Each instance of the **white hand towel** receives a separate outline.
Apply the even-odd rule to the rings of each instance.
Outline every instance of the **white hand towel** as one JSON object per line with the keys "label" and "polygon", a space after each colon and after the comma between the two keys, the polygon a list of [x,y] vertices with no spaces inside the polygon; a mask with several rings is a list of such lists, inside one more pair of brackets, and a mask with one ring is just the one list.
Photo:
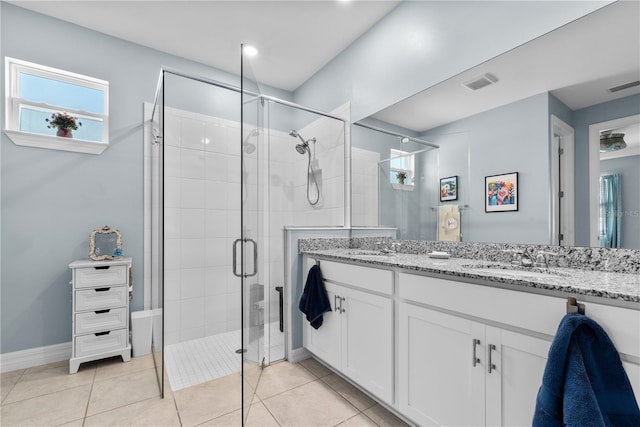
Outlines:
{"label": "white hand towel", "polygon": [[438,235],[440,241],[460,241],[460,213],[458,205],[440,205],[438,212],[438,217],[439,231]]}

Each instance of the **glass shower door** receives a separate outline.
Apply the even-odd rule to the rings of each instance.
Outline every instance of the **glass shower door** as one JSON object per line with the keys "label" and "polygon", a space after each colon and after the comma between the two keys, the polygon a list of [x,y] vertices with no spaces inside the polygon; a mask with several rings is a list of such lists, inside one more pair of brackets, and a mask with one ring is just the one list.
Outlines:
{"label": "glass shower door", "polygon": [[243,425],[246,420],[264,362],[264,274],[262,249],[264,232],[261,220],[264,209],[260,199],[259,182],[260,165],[259,161],[263,148],[260,143],[264,134],[264,109],[258,86],[248,59],[242,48],[241,71],[241,128],[240,153],[241,165],[240,192],[241,206],[240,237],[234,241],[234,274],[241,277],[242,337]]}
{"label": "glass shower door", "polygon": [[150,210],[147,214],[151,217],[145,219],[150,223],[150,249],[151,304],[153,321],[152,330],[152,350],[157,376],[162,397],[164,397],[164,357],[163,353],[164,299],[164,214],[163,210],[164,198],[164,145],[163,141],[164,129],[164,71],[159,78],[155,101],[150,112],[150,118],[148,133],[150,139],[146,145],[149,151],[146,155],[152,159],[146,164],[149,168],[148,174],[149,182],[149,198]]}

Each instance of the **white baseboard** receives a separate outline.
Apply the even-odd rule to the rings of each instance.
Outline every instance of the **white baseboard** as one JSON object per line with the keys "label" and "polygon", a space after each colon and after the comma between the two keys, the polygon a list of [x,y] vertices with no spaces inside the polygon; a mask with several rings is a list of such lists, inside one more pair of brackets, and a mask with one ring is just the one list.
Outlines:
{"label": "white baseboard", "polygon": [[7,372],[19,369],[23,369],[46,364],[70,359],[72,350],[72,342],[67,342],[58,344],[7,353],[0,354],[0,372]]}
{"label": "white baseboard", "polygon": [[303,347],[302,347],[295,349],[291,350],[287,356],[287,360],[292,363],[297,363],[310,357],[311,357],[311,353],[306,349]]}

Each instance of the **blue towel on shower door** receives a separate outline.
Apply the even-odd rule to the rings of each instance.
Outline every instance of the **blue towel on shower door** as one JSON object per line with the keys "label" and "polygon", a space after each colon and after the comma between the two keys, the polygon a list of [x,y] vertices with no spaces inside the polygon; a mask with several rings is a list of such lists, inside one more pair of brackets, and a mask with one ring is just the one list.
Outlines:
{"label": "blue towel on shower door", "polygon": [[299,310],[303,312],[313,328],[317,329],[323,324],[323,313],[332,311],[325,287],[324,286],[321,271],[319,265],[314,265],[309,272],[303,293],[299,303]]}
{"label": "blue towel on shower door", "polygon": [[556,335],[550,349],[541,387],[538,392],[533,422],[533,427],[562,426],[640,426],[640,412],[631,386],[623,367],[618,353],[605,331],[593,320],[581,314],[574,313],[565,315],[560,324]]}

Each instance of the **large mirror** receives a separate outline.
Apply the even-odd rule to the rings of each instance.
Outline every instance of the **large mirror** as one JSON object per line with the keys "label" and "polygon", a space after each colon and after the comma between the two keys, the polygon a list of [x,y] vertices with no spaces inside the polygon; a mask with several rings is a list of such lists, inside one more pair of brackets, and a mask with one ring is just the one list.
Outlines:
{"label": "large mirror", "polygon": [[[445,224],[439,224],[454,212],[459,216],[460,241],[585,246],[607,246],[640,249],[640,40],[640,2],[615,2],[584,17],[412,96],[365,119],[352,129],[352,226],[397,225],[400,238],[441,240]],[[485,177],[512,173],[518,172],[518,211],[485,212]],[[414,159],[412,188],[393,188],[394,176],[386,160],[396,151],[415,152],[426,146],[403,142],[403,135],[436,145],[439,149],[417,153]],[[440,201],[440,178],[457,176],[457,201]],[[624,148],[610,151],[609,143],[599,141],[608,134],[624,134]],[[377,183],[375,205],[360,193],[374,190],[372,182]],[[600,175],[619,176],[617,189],[609,189],[611,180]],[[607,194],[618,194],[618,201],[606,199]],[[378,135],[372,128],[385,129]]]}

